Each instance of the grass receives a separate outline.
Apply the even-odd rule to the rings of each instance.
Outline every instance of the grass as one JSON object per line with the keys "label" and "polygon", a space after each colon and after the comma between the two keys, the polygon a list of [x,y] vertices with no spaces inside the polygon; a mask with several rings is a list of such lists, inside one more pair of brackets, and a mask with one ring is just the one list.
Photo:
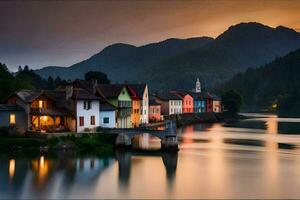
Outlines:
{"label": "grass", "polygon": [[26,136],[22,135],[1,134],[0,141],[0,150],[21,150],[19,149],[26,150],[31,149],[38,150],[42,149],[43,150],[70,150],[90,153],[94,152],[105,151],[111,151],[114,149],[114,145],[116,136],[115,135],[100,133],[93,133],[89,134],[84,134],[80,137],[75,137],[75,135],[47,138],[45,136],[31,135]]}

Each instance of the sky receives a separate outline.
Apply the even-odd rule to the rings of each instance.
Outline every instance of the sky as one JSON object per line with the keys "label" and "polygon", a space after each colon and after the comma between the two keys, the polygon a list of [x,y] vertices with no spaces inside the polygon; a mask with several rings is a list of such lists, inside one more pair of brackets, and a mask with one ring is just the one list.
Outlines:
{"label": "sky", "polygon": [[223,32],[230,26],[242,22],[258,22],[273,27],[280,25],[292,28],[300,32],[300,0],[171,0],[112,0],[108,1],[102,0],[70,1],[66,0],[56,1],[0,1],[0,62],[6,64],[11,71],[17,70],[18,66],[27,65],[31,68],[35,69],[47,66],[68,66],[86,59],[99,52],[105,47],[114,43],[126,43],[138,46],[171,38],[184,38],[204,36],[216,37]]}

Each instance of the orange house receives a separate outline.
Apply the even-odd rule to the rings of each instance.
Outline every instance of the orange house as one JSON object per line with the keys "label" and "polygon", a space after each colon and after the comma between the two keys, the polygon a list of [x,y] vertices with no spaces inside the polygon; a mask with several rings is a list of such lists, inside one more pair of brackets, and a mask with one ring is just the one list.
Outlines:
{"label": "orange house", "polygon": [[182,91],[173,91],[171,92],[175,94],[182,99],[182,112],[185,113],[193,113],[194,111],[194,102],[193,98],[189,93]]}
{"label": "orange house", "polygon": [[140,118],[141,112],[140,107],[141,109],[141,98],[138,94],[136,90],[134,88],[127,85],[127,88],[129,93],[132,100],[132,111],[131,115],[132,127],[139,127],[140,123]]}

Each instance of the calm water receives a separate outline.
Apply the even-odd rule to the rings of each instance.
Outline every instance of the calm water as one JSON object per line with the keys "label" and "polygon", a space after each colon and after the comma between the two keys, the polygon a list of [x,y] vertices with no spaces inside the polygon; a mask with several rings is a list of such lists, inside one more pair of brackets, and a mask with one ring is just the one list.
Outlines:
{"label": "calm water", "polygon": [[48,155],[37,156],[33,159],[17,158],[13,156],[0,158],[0,198],[114,198],[300,198],[300,118],[279,118],[275,115],[254,115],[258,118],[246,120],[236,124],[227,125],[223,124],[201,124],[186,127],[178,130],[180,142],[180,151],[176,154],[161,153],[155,149],[160,147],[160,141],[145,134],[135,139],[135,147],[149,150],[146,152],[116,152],[114,156],[100,157],[73,157],[67,154],[61,154],[55,159]]}

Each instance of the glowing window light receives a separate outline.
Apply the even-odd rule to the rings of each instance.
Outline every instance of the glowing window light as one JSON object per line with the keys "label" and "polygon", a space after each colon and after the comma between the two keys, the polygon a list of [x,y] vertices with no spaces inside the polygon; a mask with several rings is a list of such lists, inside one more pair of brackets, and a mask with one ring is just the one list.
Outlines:
{"label": "glowing window light", "polygon": [[16,118],[15,114],[10,114],[10,124],[13,125],[16,123]]}
{"label": "glowing window light", "polygon": [[12,159],[9,161],[9,174],[10,178],[13,178],[15,173],[15,161],[16,160]]}
{"label": "glowing window light", "polygon": [[41,100],[39,100],[39,108],[43,108],[43,101]]}

